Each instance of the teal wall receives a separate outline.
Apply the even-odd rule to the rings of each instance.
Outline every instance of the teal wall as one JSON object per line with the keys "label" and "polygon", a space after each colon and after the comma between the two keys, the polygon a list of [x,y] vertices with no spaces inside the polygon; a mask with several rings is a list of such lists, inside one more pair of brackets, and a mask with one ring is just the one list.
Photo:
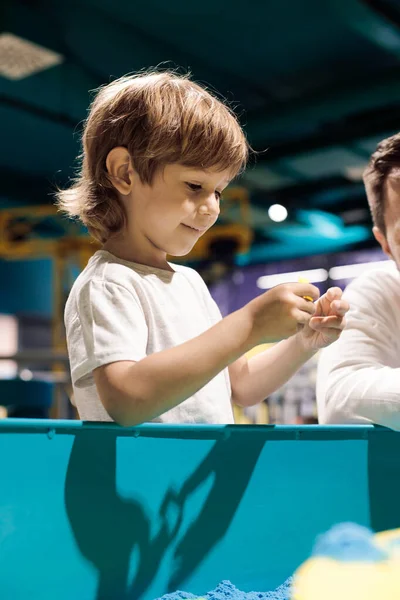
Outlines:
{"label": "teal wall", "polygon": [[52,311],[53,300],[52,285],[52,261],[49,259],[42,259],[38,260],[12,261],[0,260],[0,313],[16,314],[19,313],[35,313],[45,316],[49,316]]}

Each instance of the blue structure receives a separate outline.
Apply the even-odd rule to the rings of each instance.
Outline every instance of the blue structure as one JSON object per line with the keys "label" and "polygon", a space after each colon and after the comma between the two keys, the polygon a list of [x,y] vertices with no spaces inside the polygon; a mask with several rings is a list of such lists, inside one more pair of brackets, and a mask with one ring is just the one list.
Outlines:
{"label": "blue structure", "polygon": [[243,591],[276,589],[310,554],[315,537],[337,523],[352,521],[379,531],[400,526],[400,435],[374,427],[306,427],[238,426],[222,427],[146,425],[130,431],[111,424],[85,424],[74,421],[6,420],[0,423],[0,541],[1,555],[0,588],[4,598],[39,600],[104,599],[152,600],[178,588],[202,595],[227,578]]}

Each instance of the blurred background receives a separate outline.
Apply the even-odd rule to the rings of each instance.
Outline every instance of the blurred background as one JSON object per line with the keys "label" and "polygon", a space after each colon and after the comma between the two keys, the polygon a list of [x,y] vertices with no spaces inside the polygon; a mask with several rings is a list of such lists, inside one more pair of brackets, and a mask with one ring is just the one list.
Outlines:
{"label": "blurred background", "polygon": [[[63,322],[64,304],[73,281],[97,248],[82,227],[58,216],[52,202],[56,185],[66,185],[77,165],[81,127],[94,89],[121,75],[157,65],[190,70],[194,79],[218,91],[235,107],[253,148],[259,152],[246,173],[226,191],[220,223],[204,236],[185,262],[201,271],[224,316],[281,281],[296,281],[300,274],[319,286],[322,293],[331,283],[344,288],[351,279],[385,259],[371,235],[371,222],[361,175],[379,140],[400,131],[400,3],[396,0],[295,0],[240,2],[236,0],[166,1],[150,0],[144,3],[104,0],[68,1],[60,4],[50,0],[3,1],[0,12],[0,353],[0,416],[77,418],[69,399],[71,392]],[[316,359],[305,366],[284,388],[255,409],[236,412],[239,423],[316,423],[315,390]]]}

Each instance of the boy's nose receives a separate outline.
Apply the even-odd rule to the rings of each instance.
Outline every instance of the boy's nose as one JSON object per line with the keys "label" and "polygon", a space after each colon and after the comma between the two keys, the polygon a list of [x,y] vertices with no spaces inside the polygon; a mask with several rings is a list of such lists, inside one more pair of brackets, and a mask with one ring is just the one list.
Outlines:
{"label": "boy's nose", "polygon": [[220,209],[219,202],[215,196],[216,195],[212,195],[202,202],[201,206],[199,208],[199,213],[205,215],[218,216],[220,212]]}

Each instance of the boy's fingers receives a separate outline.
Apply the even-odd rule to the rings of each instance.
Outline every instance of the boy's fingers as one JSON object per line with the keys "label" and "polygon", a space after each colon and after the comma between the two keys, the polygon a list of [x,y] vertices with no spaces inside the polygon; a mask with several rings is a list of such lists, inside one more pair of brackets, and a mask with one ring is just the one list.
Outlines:
{"label": "boy's fingers", "polygon": [[346,323],[345,318],[333,315],[332,316],[322,317],[312,317],[309,324],[312,329],[320,331],[322,329],[328,328],[332,328],[338,330],[344,330]]}
{"label": "boy's fingers", "polygon": [[293,314],[294,317],[299,325],[303,325],[308,324],[313,317],[310,313],[299,309],[297,309]]}
{"label": "boy's fingers", "polygon": [[299,310],[303,311],[312,315],[314,315],[316,311],[316,307],[314,303],[313,302],[302,298],[298,300],[297,306]]}
{"label": "boy's fingers", "polygon": [[332,287],[328,289],[325,295],[327,299],[331,302],[335,300],[340,300],[342,297],[343,293],[342,289],[336,286],[337,287]]}
{"label": "boy's fingers", "polygon": [[320,295],[319,289],[315,286],[311,284],[307,283],[297,283],[293,291],[297,295],[303,297],[310,297],[311,301],[315,301],[319,299]]}
{"label": "boy's fingers", "polygon": [[339,316],[344,316],[348,311],[350,307],[348,302],[342,299],[343,300],[334,300],[331,304],[331,312],[332,312]]}

